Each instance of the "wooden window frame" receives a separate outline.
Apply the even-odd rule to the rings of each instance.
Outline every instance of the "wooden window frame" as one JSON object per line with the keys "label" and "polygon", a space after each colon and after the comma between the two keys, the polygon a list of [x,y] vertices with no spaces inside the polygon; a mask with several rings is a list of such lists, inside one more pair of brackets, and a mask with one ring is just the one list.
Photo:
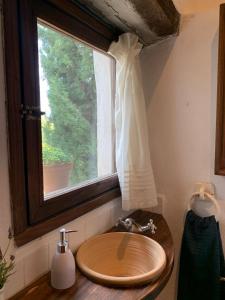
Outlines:
{"label": "wooden window frame", "polygon": [[[37,22],[38,18],[66,32],[97,49],[106,52],[111,42],[117,38],[118,34],[109,29],[101,22],[70,0],[5,0],[3,8],[4,18],[5,53],[7,96],[9,155],[9,164],[12,210],[15,240],[18,247],[58,227],[119,196],[120,192],[117,174],[96,181],[45,201],[43,195],[43,179],[41,147],[41,125],[38,119],[27,124],[28,120],[21,118],[21,105],[40,107],[38,63]],[[27,173],[26,162],[29,161],[29,170]]]}
{"label": "wooden window frame", "polygon": [[217,88],[217,108],[216,131],[216,137],[215,158],[215,175],[221,175],[225,176],[225,80],[224,82],[225,74],[225,17],[225,4],[221,4],[220,7],[219,35],[218,61],[218,74],[217,79],[218,77]]}

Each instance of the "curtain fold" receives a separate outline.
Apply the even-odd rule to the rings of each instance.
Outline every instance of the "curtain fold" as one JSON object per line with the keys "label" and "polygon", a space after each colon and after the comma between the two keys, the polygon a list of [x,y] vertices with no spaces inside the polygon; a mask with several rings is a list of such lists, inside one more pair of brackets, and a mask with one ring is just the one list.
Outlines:
{"label": "curtain fold", "polygon": [[135,34],[129,33],[125,33],[120,36],[118,42],[113,42],[109,48],[109,52],[116,60],[116,89],[115,112],[116,142],[116,164],[122,195],[122,206],[124,210],[128,210],[142,208],[148,208],[157,205],[157,197],[153,173],[151,164],[149,146],[149,142],[144,94],[140,76],[139,65],[139,54],[143,46],[138,42],[138,38]]}

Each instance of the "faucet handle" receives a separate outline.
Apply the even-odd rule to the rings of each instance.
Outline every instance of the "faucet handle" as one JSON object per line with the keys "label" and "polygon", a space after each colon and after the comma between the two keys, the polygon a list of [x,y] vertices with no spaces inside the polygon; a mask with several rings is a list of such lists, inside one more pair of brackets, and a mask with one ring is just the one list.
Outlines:
{"label": "faucet handle", "polygon": [[122,225],[127,231],[134,232],[145,232],[150,230],[152,234],[155,234],[155,232],[157,228],[154,223],[153,220],[154,219],[149,219],[149,221],[146,226],[142,226],[135,221],[135,220],[131,218],[126,218],[124,221],[122,217],[120,217],[117,222],[116,225],[117,226]]}
{"label": "faucet handle", "polygon": [[149,221],[148,225],[147,225],[151,231],[152,235],[153,233],[154,235],[157,229],[157,227],[154,223],[153,219],[150,218]]}
{"label": "faucet handle", "polygon": [[133,222],[133,219],[129,218],[126,218],[124,221],[122,217],[121,216],[118,220],[118,223],[117,221],[116,226],[122,225],[122,226],[126,228],[126,230],[131,231]]}

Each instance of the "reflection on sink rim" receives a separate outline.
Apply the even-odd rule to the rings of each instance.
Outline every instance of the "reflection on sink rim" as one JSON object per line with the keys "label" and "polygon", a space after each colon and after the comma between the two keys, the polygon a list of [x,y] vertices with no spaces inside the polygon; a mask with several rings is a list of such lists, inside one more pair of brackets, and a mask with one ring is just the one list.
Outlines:
{"label": "reflection on sink rim", "polygon": [[[76,261],[80,269],[86,276],[95,281],[106,285],[119,286],[123,286],[125,287],[130,286],[143,285],[156,279],[160,276],[166,265],[166,255],[164,250],[161,245],[151,238],[141,234],[126,232],[111,232],[102,234],[93,237],[84,242],[77,251]],[[94,270],[96,267],[90,267],[90,261],[92,265],[99,261],[100,267],[102,261],[100,257],[105,251],[114,251],[118,254],[119,248],[125,240],[132,243],[124,248],[128,254],[124,261],[130,257],[130,254],[136,256],[135,250],[137,254],[137,260],[132,260],[132,264],[137,263],[134,267],[139,268],[140,266],[145,268],[147,262],[151,265],[145,258],[147,257],[151,258],[152,256],[157,259],[155,267],[149,271],[145,271],[137,275],[120,276],[108,275],[107,272],[102,272]],[[111,262],[118,263],[115,259],[106,261],[110,265]],[[141,247],[135,247],[135,243],[142,243]],[[96,254],[96,260],[92,260],[94,251]],[[107,249],[110,244],[116,247]],[[101,243],[105,243],[105,247],[100,247]],[[114,269],[114,264],[110,266]],[[103,268],[106,265],[102,264]],[[99,268],[98,264],[96,268]]]}

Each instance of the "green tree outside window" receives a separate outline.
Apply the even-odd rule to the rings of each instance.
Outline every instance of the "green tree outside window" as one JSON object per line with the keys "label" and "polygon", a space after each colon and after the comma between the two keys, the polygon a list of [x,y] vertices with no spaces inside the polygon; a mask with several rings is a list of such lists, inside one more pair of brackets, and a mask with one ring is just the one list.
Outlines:
{"label": "green tree outside window", "polygon": [[[42,143],[49,149],[57,148],[62,157],[70,157],[74,166],[71,176],[70,185],[74,185],[86,180],[97,177],[97,115],[96,90],[93,59],[93,50],[66,35],[51,29],[44,25],[38,24],[39,52],[41,64],[45,79],[48,85],[48,99],[50,110],[50,114],[42,119]],[[61,155],[64,151],[65,156]]]}

